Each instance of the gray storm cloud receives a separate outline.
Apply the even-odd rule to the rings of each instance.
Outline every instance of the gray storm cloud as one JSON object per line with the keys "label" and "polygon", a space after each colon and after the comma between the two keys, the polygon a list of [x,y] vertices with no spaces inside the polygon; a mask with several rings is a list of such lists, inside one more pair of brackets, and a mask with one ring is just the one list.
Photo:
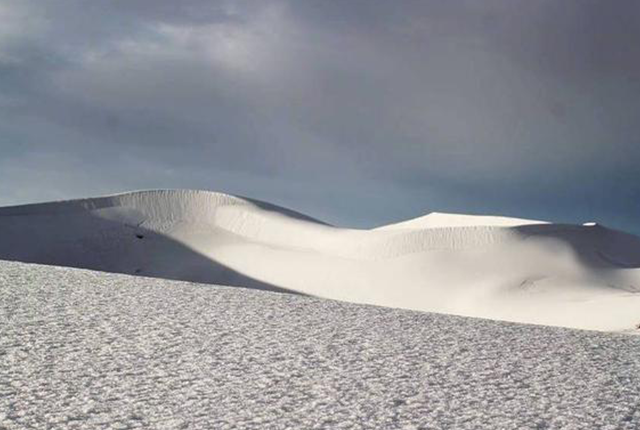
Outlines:
{"label": "gray storm cloud", "polygon": [[435,210],[497,213],[571,221],[594,219],[640,232],[640,24],[640,7],[636,1],[402,1],[135,1],[111,2],[0,0],[0,202],[6,204],[151,187],[209,188],[243,194],[282,203],[332,221],[360,225],[371,225]]}

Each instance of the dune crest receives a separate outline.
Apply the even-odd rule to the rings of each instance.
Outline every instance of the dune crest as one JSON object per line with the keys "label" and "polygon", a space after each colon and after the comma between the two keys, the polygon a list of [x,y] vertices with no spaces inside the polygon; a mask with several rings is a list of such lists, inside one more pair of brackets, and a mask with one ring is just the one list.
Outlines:
{"label": "dune crest", "polygon": [[426,215],[397,223],[385,225],[377,228],[381,229],[418,228],[466,227],[473,226],[480,226],[507,227],[536,224],[546,224],[548,222],[510,217],[479,215],[471,215],[451,213],[432,212]]}
{"label": "dune crest", "polygon": [[207,191],[159,190],[127,193],[112,196],[0,208],[0,259],[84,268],[137,275],[292,292],[347,301],[504,320],[603,330],[632,330],[640,321],[640,238],[595,224],[581,225],[561,225],[515,218],[437,213],[369,230],[345,229],[331,226],[302,214],[263,202]]}

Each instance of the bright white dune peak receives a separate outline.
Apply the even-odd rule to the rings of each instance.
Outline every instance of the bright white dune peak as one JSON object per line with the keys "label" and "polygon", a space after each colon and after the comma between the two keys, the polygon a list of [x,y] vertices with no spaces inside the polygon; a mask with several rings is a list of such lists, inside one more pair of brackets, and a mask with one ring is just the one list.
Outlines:
{"label": "bright white dune peak", "polygon": [[396,223],[378,227],[378,229],[417,228],[463,227],[464,226],[515,226],[535,224],[547,224],[543,221],[531,220],[518,218],[495,216],[473,215],[446,213],[433,212],[424,216]]}
{"label": "bright white dune peak", "polygon": [[523,322],[603,330],[632,331],[640,321],[640,238],[596,225],[559,225],[514,218],[436,214],[370,230],[344,229],[330,226],[298,213],[265,203],[207,191],[164,190],[135,192],[105,197],[0,208],[0,258],[183,280],[287,291],[354,302]]}

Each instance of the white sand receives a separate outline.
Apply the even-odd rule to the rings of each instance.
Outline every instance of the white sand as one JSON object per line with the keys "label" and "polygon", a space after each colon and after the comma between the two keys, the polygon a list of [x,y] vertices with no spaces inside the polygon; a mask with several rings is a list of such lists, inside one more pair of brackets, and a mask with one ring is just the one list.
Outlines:
{"label": "white sand", "polygon": [[282,294],[64,268],[0,261],[0,428],[10,430],[35,429],[385,429],[608,429],[631,430],[640,428],[640,337],[549,327],[525,325],[354,304]]}
{"label": "white sand", "polygon": [[287,210],[218,193],[198,191],[145,191],[100,198],[0,208],[0,258],[166,278],[288,291],[354,302],[505,320],[590,329],[632,332],[640,320],[640,238],[597,225],[559,225],[500,217],[435,214],[371,230],[355,230],[332,227]]}
{"label": "white sand", "polygon": [[433,212],[424,216],[400,222],[379,227],[378,229],[421,228],[463,227],[478,226],[494,226],[503,227],[518,226],[536,224],[547,224],[543,221],[532,220],[509,217],[457,214]]}

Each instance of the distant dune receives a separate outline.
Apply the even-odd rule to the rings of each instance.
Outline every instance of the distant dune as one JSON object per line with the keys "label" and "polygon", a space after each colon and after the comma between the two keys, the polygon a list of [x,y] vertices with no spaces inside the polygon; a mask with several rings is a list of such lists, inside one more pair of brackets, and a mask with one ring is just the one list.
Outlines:
{"label": "distant dune", "polygon": [[165,190],[136,192],[105,197],[0,208],[0,259],[84,268],[137,275],[290,292],[354,302],[522,322],[602,330],[632,332],[640,320],[640,238],[598,225],[562,225],[513,218],[432,213],[415,219],[370,230],[345,229],[331,226],[299,213],[262,202],[206,191]]}

